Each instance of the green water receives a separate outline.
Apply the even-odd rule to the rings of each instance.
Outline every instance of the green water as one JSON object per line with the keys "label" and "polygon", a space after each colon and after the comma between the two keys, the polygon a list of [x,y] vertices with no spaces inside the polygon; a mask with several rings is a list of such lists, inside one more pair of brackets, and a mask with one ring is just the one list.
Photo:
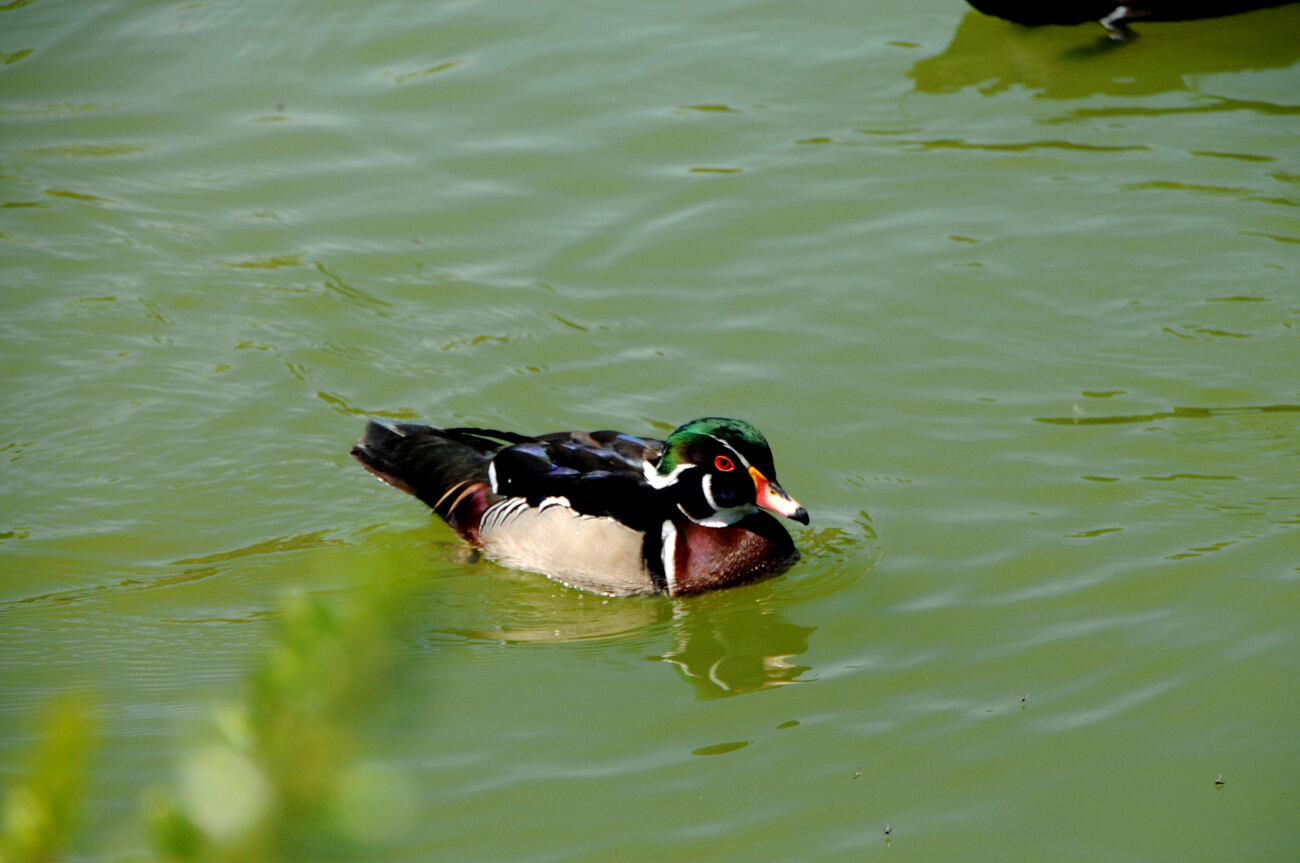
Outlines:
{"label": "green water", "polygon": [[[299,588],[347,608],[378,572],[399,574],[418,625],[402,646],[401,733],[368,741],[372,757],[402,773],[414,816],[384,840],[385,859],[480,861],[844,860],[1255,861],[1296,859],[1300,778],[1297,604],[1300,594],[1300,345],[1298,323],[1300,5],[1217,21],[1145,26],[1137,43],[1103,51],[1096,29],[1019,30],[953,0],[895,4],[720,2],[161,3],[44,0],[0,6],[0,239],[3,498],[0,526],[0,762],[6,779],[42,735],[29,719],[54,696],[90,691],[100,720],[75,860],[120,860],[147,847],[136,815],[144,788],[172,782],[187,752],[271,641],[282,595]],[[465,559],[453,535],[417,503],[371,480],[346,454],[368,413],[532,431],[612,427],[653,434],[699,414],[746,417],[771,440],[783,485],[812,512],[801,565],[772,581],[685,601],[604,599]]]}

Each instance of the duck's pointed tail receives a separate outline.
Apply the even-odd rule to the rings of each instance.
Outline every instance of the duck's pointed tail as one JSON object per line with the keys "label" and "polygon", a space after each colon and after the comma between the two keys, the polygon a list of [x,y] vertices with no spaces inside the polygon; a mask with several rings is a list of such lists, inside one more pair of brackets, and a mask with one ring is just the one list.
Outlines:
{"label": "duck's pointed tail", "polygon": [[492,455],[502,444],[461,429],[443,429],[417,424],[397,423],[372,419],[350,452],[367,470],[386,483],[416,497],[425,503],[466,539],[477,543],[478,526],[484,510],[496,499],[489,484],[488,465]]}

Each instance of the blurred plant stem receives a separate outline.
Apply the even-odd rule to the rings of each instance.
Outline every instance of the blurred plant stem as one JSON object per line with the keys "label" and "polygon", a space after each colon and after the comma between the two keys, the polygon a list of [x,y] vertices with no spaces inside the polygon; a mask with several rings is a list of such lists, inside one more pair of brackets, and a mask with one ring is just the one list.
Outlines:
{"label": "blurred plant stem", "polygon": [[87,698],[68,697],[53,704],[39,721],[42,737],[26,775],[9,786],[3,800],[3,832],[0,836],[0,863],[40,863],[57,859],[64,847],[70,844],[85,773],[85,764],[93,735],[93,723],[90,702]]}

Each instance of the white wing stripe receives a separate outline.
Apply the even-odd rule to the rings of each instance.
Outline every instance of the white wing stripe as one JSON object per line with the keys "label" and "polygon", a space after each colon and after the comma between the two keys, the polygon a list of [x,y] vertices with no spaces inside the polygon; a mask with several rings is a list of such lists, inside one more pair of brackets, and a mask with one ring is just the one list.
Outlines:
{"label": "white wing stripe", "polygon": [[499,503],[494,505],[487,510],[480,522],[480,531],[499,527],[518,515],[522,510],[527,508],[527,501],[522,498],[509,498]]}
{"label": "white wing stripe", "polygon": [[[526,498],[510,497],[488,508],[480,522],[479,531],[499,529],[531,510],[539,513],[557,506],[572,511],[571,502],[564,496],[553,496],[544,499],[535,507],[530,506]],[[574,513],[578,518],[586,518],[587,516]]]}

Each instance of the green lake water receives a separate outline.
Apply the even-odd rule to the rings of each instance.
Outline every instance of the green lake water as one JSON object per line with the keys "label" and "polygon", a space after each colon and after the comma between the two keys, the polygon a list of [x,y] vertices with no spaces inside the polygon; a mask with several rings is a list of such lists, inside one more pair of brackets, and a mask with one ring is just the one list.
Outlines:
{"label": "green lake water", "polygon": [[[1096,27],[1026,30],[975,14],[957,0],[889,4],[730,2],[193,2],[22,0],[0,7],[0,324],[4,406],[0,427],[0,782],[11,781],[44,733],[35,717],[58,696],[89,692],[99,725],[72,860],[133,860],[149,846],[138,816],[146,789],[180,783],[192,751],[273,644],[283,596],[299,590],[345,609],[361,603],[374,579],[397,577],[414,624],[401,641],[395,724],[364,742],[409,814],[385,827],[376,859],[400,861],[1291,861],[1300,853],[1300,280],[1300,4],[1216,21],[1141,26],[1137,42],[1107,49]],[[455,536],[419,503],[373,481],[347,455],[368,414],[532,432],[609,427],[650,435],[702,414],[748,418],[771,440],[783,486],[811,511],[811,527],[792,526],[805,559],[781,578],[694,599],[604,599],[466,558]]]}

